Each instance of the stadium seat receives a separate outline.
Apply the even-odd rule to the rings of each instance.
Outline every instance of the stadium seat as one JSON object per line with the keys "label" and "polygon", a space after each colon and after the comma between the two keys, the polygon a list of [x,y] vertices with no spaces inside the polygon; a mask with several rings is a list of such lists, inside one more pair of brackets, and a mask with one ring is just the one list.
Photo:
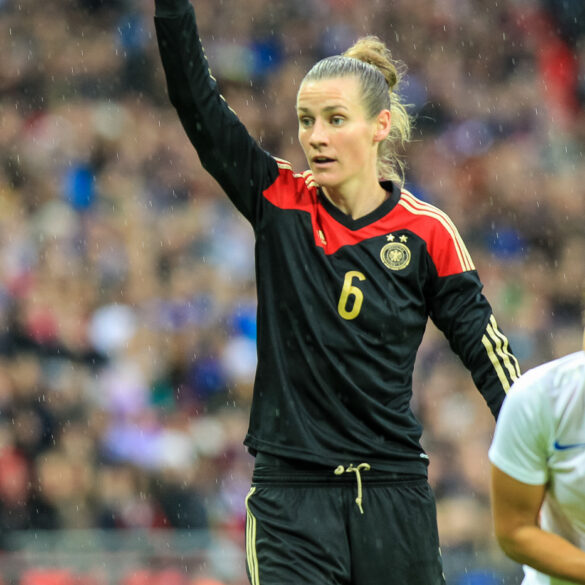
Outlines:
{"label": "stadium seat", "polygon": [[21,576],[19,585],[76,585],[76,580],[74,575],[69,569],[56,569],[52,568],[46,569],[27,569]]}
{"label": "stadium seat", "polygon": [[170,568],[155,570],[138,569],[125,576],[119,585],[188,585],[186,576],[178,569]]}
{"label": "stadium seat", "polygon": [[179,569],[168,568],[156,572],[153,576],[151,583],[151,585],[187,585],[186,576]]}
{"label": "stadium seat", "polygon": [[189,582],[189,585],[225,585],[224,583],[214,578],[205,576],[196,577]]}
{"label": "stadium seat", "polygon": [[151,571],[144,569],[138,569],[133,571],[127,575],[120,581],[120,585],[152,585],[152,575]]}

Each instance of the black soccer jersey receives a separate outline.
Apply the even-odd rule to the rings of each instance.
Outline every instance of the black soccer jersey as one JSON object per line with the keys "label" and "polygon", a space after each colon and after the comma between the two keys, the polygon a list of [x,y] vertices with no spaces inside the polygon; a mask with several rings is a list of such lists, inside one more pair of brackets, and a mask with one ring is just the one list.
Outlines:
{"label": "black soccer jersey", "polygon": [[420,444],[421,427],[410,407],[414,361],[429,315],[444,334],[471,374],[495,417],[507,390],[518,375],[518,366],[482,292],[482,286],[466,248],[450,219],[442,212],[389,182],[383,184],[390,196],[373,212],[354,221],[327,200],[309,172],[296,174],[288,163],[263,151],[223,99],[209,70],[198,36],[194,12],[187,0],[156,0],[156,30],[171,101],[202,162],[254,229],[258,310],[258,365],[246,445],[252,450],[330,465],[365,461],[382,470],[425,473],[427,461]]}

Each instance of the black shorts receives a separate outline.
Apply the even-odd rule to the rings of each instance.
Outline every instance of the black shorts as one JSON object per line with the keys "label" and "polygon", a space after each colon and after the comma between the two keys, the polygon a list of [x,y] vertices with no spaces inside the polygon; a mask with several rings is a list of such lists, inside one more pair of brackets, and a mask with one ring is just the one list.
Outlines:
{"label": "black shorts", "polygon": [[248,577],[252,585],[437,585],[445,585],[439,546],[434,495],[425,476],[402,476],[370,469],[340,469],[337,474],[329,467],[300,464],[258,453],[251,489],[247,498],[246,548]]}

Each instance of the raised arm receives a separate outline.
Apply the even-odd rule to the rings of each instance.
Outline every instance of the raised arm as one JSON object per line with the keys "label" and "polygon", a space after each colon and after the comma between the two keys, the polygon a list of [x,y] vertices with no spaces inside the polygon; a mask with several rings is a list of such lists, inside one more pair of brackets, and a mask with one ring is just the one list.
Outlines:
{"label": "raised arm", "polygon": [[263,190],[275,180],[278,170],[277,162],[262,149],[250,135],[235,113],[231,110],[218,90],[217,82],[211,74],[199,37],[194,10],[189,0],[155,0],[155,25],[159,49],[166,77],[169,97],[190,140],[196,149],[204,167],[218,182],[239,210],[255,225],[258,199]]}

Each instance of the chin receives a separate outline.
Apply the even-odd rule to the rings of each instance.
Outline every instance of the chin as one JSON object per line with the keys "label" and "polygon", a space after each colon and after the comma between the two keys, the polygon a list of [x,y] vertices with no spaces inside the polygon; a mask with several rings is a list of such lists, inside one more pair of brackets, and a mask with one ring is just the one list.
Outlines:
{"label": "chin", "polygon": [[338,185],[338,181],[333,178],[326,172],[315,170],[312,169],[313,176],[316,181],[321,187],[332,188]]}

